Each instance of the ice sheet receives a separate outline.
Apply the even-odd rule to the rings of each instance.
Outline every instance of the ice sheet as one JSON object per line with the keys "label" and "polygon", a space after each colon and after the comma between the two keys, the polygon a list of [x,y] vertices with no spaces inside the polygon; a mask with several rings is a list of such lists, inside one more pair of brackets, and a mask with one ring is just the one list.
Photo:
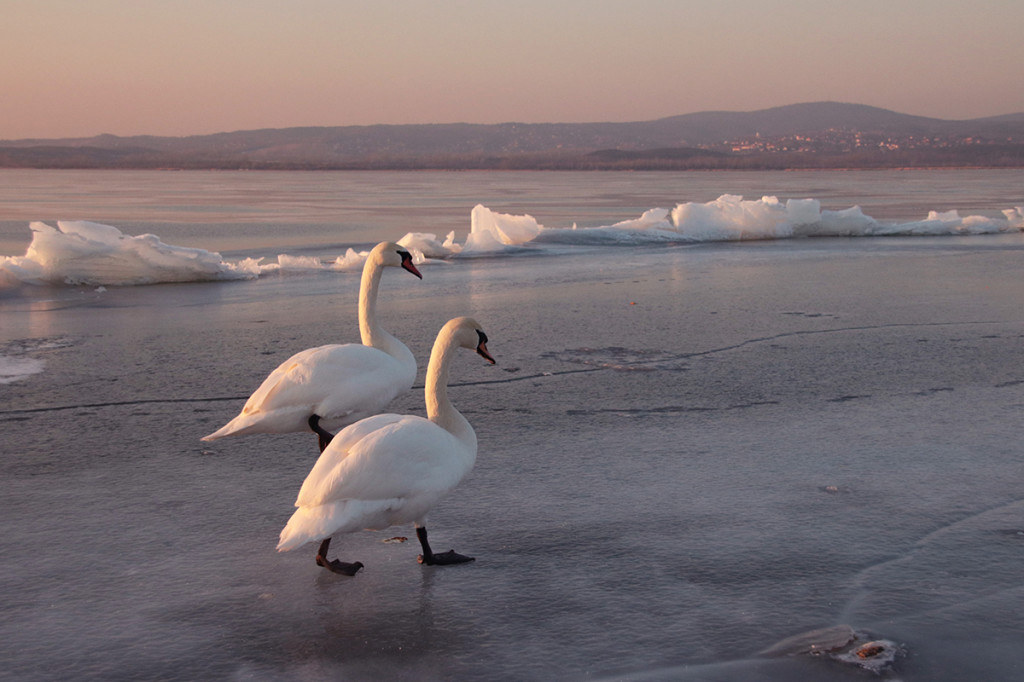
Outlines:
{"label": "ice sheet", "polygon": [[[274,227],[294,240],[241,254],[267,256],[258,279],[142,287],[22,287],[0,294],[0,356],[44,362],[43,370],[0,385],[1,403],[0,663],[11,679],[478,680],[616,679],[832,682],[837,679],[897,679],[909,682],[1017,679],[1023,666],[1024,596],[1019,580],[1024,520],[1020,489],[1020,413],[1024,395],[1020,233],[969,237],[872,239],[864,210],[820,211],[814,200],[716,202],[691,229],[729,239],[721,244],[683,238],[662,196],[633,199],[651,180],[572,176],[623,209],[598,228],[565,229],[569,243],[553,247],[546,227],[521,245],[501,242],[502,216],[553,215],[565,226],[575,220],[565,176],[491,175],[467,192],[465,174],[422,185],[424,175],[408,174],[420,189],[362,197],[383,181],[359,175],[360,199],[380,214],[366,239],[305,234],[297,223]],[[357,339],[358,272],[367,243],[412,231],[414,244],[436,250],[425,278],[394,277],[381,286],[380,315],[423,363],[442,321],[470,313],[485,325],[496,367],[469,356],[453,370],[451,397],[477,430],[481,452],[473,472],[429,517],[432,541],[478,557],[462,567],[421,567],[412,526],[337,538],[331,552],[367,565],[353,580],[326,573],[307,554],[278,554],[273,547],[318,449],[312,433],[203,443],[197,439],[233,415],[267,372],[298,349]],[[943,234],[960,234],[958,217],[926,208],[972,200],[970,213],[1019,200],[1019,175],[989,193],[991,174],[927,174],[928,195],[907,214]],[[863,667],[889,658],[838,659],[792,643],[828,644],[816,634],[841,627],[904,651],[876,676]],[[454,256],[467,238],[441,238],[476,204],[510,196],[490,217],[499,251]],[[735,176],[685,177],[693,197],[719,197]],[[156,174],[123,200],[134,207],[179,174]],[[821,212],[824,226],[865,239],[801,239]],[[399,413],[423,413],[419,387],[393,405]],[[793,236],[738,243],[732,233],[783,235]],[[872,175],[873,192],[889,192],[891,175]],[[253,226],[236,226],[235,245],[255,238]],[[604,235],[622,241],[613,248],[590,247]],[[315,204],[339,193],[334,185],[311,198]],[[783,656],[757,655],[785,641]],[[863,192],[832,207],[872,200]],[[662,239],[680,246],[634,248]],[[150,223],[131,213],[123,225]]]}

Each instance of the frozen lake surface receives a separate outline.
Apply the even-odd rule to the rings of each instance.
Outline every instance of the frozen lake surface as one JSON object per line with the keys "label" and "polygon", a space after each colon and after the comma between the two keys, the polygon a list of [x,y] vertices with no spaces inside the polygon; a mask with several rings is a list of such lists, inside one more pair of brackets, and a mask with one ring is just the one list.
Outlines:
{"label": "frozen lake surface", "polygon": [[[358,270],[275,272],[251,280],[125,287],[12,286],[0,292],[0,498],[3,510],[0,561],[0,675],[8,679],[461,680],[1016,680],[1024,676],[1024,511],[1021,416],[1024,399],[1024,235],[1010,231],[973,236],[840,238],[539,248],[522,256],[429,261],[422,281],[388,271],[381,286],[381,321],[422,360],[418,385],[391,410],[423,414],[422,373],[436,331],[451,317],[470,314],[484,324],[496,367],[467,352],[453,368],[451,398],[475,427],[481,448],[474,471],[429,517],[432,544],[476,556],[473,564],[424,568],[411,526],[339,537],[331,552],[366,567],[352,579],[316,567],[313,546],[280,555],[273,548],[318,450],[312,433],[198,441],[233,416],[267,372],[298,349],[355,340]],[[133,185],[89,215],[72,202],[29,219],[87,218],[180,245],[250,257],[285,251],[323,257],[406,233],[416,203],[429,206],[416,230],[465,232],[475,203],[558,227],[570,227],[572,211],[597,215],[594,195],[609,196],[606,226],[660,205],[672,184],[692,194],[675,200],[711,201],[726,191],[759,196],[785,186],[791,198],[817,198],[831,210],[879,202],[864,213],[900,222],[955,208],[992,216],[1021,203],[1019,175],[950,173],[895,174],[393,174],[408,208],[388,212],[388,190],[366,186],[360,210],[381,217],[375,230],[342,221],[335,240],[313,214],[275,230],[260,222],[264,205],[253,199],[251,222],[176,222],[173,205],[155,219],[146,204],[168,174],[130,174]],[[306,180],[308,204],[338,203],[322,174],[291,174],[282,193]],[[223,192],[196,205],[196,213],[243,193],[248,179],[225,177]],[[51,174],[23,181],[37,187],[76,176]],[[246,233],[266,236],[270,246],[245,247]],[[826,628],[807,640],[770,649],[787,638]],[[287,205],[286,196],[266,194],[267,207]],[[860,193],[834,199],[848,183]]]}

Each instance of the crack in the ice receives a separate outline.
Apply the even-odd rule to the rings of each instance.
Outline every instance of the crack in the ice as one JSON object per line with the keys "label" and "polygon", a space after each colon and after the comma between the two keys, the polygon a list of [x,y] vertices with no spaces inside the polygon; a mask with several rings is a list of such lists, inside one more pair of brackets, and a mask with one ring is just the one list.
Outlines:
{"label": "crack in the ice", "polygon": [[40,413],[84,409],[93,409],[111,407],[134,406],[148,404],[165,404],[233,401],[244,400],[248,397],[213,397],[211,398],[178,398],[156,399],[146,399],[80,404],[17,409],[0,411],[0,416],[10,415]]}
{"label": "crack in the ice", "polygon": [[831,329],[811,330],[800,330],[781,333],[776,335],[745,340],[734,345],[687,354],[682,357],[694,357],[713,354],[738,349],[750,345],[773,341],[780,339],[800,336],[876,330],[898,328],[940,327],[949,326],[965,326],[999,324],[1001,321],[990,320],[990,321],[956,322],[906,323],[894,323],[888,324],[845,327],[840,327]]}
{"label": "crack in the ice", "polygon": [[855,592],[842,608],[839,622],[847,622],[854,616],[853,611],[867,593],[865,586],[870,578],[870,574],[887,566],[911,560],[917,554],[927,548],[930,542],[941,535],[952,531],[962,525],[1001,509],[1008,509],[1024,505],[1024,499],[1013,500],[974,512],[950,523],[945,524],[927,533],[919,539],[902,554],[868,566],[857,572],[852,578],[850,583]]}
{"label": "crack in the ice", "polygon": [[598,408],[590,410],[580,409],[572,409],[565,411],[568,416],[581,416],[601,414],[612,414],[638,416],[670,414],[740,410],[769,405],[777,405],[779,401],[758,401],[718,407],[696,406],[668,406],[645,408]]}
{"label": "crack in the ice", "polygon": [[866,395],[845,395],[839,397],[827,399],[827,402],[838,403],[847,402],[857,400],[870,398],[872,396]]}
{"label": "crack in the ice", "polygon": [[[1000,320],[965,322],[899,323],[816,330],[800,330],[746,340],[731,345],[699,351],[669,355],[663,355],[653,358],[594,365],[582,368],[548,371],[513,377],[450,384],[451,387],[475,386],[510,383],[610,370],[619,371],[639,368],[648,365],[662,364],[691,358],[704,357],[727,352],[754,345],[792,337],[897,328],[961,326],[1000,324]],[[0,410],[0,416],[29,414],[84,409],[129,406],[145,404],[169,404],[211,402],[244,401],[249,396],[232,396],[230,397],[148,399],[4,410]],[[998,384],[998,388],[1009,387],[1024,383],[1022,379]],[[863,396],[846,396],[835,400],[840,401]],[[413,386],[413,390],[422,390],[422,385]]]}

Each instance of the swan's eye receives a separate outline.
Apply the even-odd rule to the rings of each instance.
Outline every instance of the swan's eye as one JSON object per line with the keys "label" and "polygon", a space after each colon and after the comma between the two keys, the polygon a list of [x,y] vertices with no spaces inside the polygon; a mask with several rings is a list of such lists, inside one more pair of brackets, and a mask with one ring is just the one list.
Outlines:
{"label": "swan's eye", "polygon": [[479,340],[480,343],[485,344],[488,342],[488,338],[484,332],[480,330],[476,330],[478,334]]}
{"label": "swan's eye", "polygon": [[411,254],[407,251],[399,250],[397,253],[403,261],[412,258]]}

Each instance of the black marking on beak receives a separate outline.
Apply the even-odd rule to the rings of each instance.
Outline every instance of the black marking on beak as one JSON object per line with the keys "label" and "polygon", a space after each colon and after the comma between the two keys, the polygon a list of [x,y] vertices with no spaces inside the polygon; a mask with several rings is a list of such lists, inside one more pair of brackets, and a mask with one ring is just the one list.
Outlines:
{"label": "black marking on beak", "polygon": [[488,340],[486,335],[482,330],[477,330],[479,341],[475,351],[492,364],[496,364],[495,359],[491,356],[486,347],[486,344]]}

